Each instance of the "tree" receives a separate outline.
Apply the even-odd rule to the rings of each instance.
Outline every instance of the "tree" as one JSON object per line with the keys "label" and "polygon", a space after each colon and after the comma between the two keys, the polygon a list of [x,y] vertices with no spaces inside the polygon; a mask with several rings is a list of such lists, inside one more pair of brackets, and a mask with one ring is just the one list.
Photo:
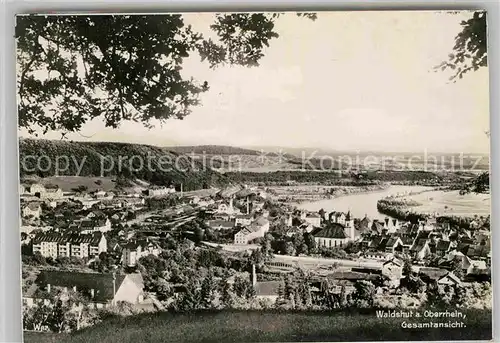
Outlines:
{"label": "tree", "polygon": [[[20,98],[18,107],[19,125],[34,134],[34,126],[40,126],[45,134],[48,130],[61,130],[65,132],[78,132],[85,123],[95,118],[102,118],[107,127],[117,128],[124,120],[134,120],[151,128],[154,119],[162,122],[170,118],[183,118],[191,112],[192,107],[199,104],[199,95],[209,89],[207,82],[184,78],[181,73],[184,59],[195,53],[199,54],[202,61],[206,60],[212,68],[225,64],[248,66],[257,66],[271,40],[278,37],[275,28],[275,21],[282,13],[236,13],[232,14],[216,14],[214,23],[210,27],[217,35],[218,41],[205,37],[185,23],[185,16],[178,14],[149,16],[143,15],[47,16],[31,15],[18,17],[16,28],[18,65],[17,85]],[[316,14],[301,13],[298,15],[316,19]]]}
{"label": "tree", "polygon": [[406,276],[412,275],[413,271],[411,261],[407,259],[404,262],[402,272],[403,275]]}
{"label": "tree", "polygon": [[196,243],[201,243],[199,242],[203,241],[205,235],[203,229],[201,227],[197,226],[194,231],[194,238]]}
{"label": "tree", "polygon": [[353,299],[359,307],[371,307],[373,304],[375,292],[375,287],[371,282],[363,280],[358,280],[354,285],[355,290],[353,294]]}
{"label": "tree", "polygon": [[448,59],[435,68],[439,70],[453,69],[453,74],[450,79],[454,81],[463,78],[464,74],[470,71],[475,71],[482,67],[487,66],[487,33],[486,12],[482,11],[478,11],[473,14],[472,18],[466,21],[461,21],[462,31],[455,37],[455,44],[453,48],[453,53],[450,54]]}
{"label": "tree", "polygon": [[200,306],[206,309],[210,309],[217,306],[216,302],[217,300],[217,284],[214,278],[212,269],[210,269],[207,275],[203,280],[201,287],[200,294]]}
{"label": "tree", "polygon": [[[485,11],[476,11],[469,20],[461,22],[462,29],[455,38],[455,44],[452,52],[449,56],[448,60],[435,67],[435,70],[439,70],[443,71],[447,69],[453,70],[453,75],[449,78],[454,82],[458,79],[462,79],[465,74],[471,71],[476,71],[482,67],[486,67],[488,63],[487,58],[487,16]],[[461,195],[470,191],[481,193],[489,188],[489,172],[485,172],[474,180],[471,185],[467,185],[466,188],[461,190]],[[491,132],[486,131],[488,139]]]}
{"label": "tree", "polygon": [[307,233],[305,233],[304,235],[304,239],[306,246],[307,244],[307,249],[309,254],[313,254],[317,252],[317,248],[315,239],[314,238],[311,234]]}
{"label": "tree", "polygon": [[289,241],[285,243],[285,254],[287,255],[294,256],[296,254],[296,250],[293,243]]}

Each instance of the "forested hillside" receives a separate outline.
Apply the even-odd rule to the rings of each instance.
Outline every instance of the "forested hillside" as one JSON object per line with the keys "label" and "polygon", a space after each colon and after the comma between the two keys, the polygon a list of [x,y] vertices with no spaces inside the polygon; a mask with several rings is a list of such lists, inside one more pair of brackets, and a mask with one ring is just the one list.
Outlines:
{"label": "forested hillside", "polygon": [[199,161],[165,148],[147,145],[109,142],[83,142],[29,139],[21,139],[19,144],[20,164],[20,171],[21,177],[32,175],[43,177],[59,175],[80,176],[116,176],[131,179],[138,178],[157,185],[173,185],[177,187],[182,183],[185,190],[191,190],[226,184],[227,180],[224,176]]}

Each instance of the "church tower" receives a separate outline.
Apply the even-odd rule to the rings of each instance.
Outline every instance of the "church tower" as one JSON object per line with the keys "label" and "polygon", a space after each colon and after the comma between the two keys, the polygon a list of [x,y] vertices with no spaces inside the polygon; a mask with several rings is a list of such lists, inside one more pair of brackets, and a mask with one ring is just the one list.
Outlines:
{"label": "church tower", "polygon": [[351,214],[350,210],[349,210],[346,216],[345,223],[346,229],[350,240],[354,240],[355,238],[355,234],[354,219],[352,215]]}

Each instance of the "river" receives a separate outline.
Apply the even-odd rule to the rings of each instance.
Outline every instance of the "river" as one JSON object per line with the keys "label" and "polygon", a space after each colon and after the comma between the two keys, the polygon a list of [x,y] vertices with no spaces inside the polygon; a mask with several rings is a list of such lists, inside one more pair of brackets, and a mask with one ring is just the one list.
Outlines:
{"label": "river", "polygon": [[411,186],[393,185],[383,190],[342,196],[332,199],[327,199],[309,202],[304,202],[296,205],[298,208],[310,211],[319,211],[321,208],[328,212],[335,211],[345,212],[350,211],[355,218],[361,218],[366,215],[371,219],[382,219],[388,216],[378,213],[377,206],[377,201],[382,198],[393,195],[398,195],[407,194],[411,192],[418,192],[432,189],[431,187],[419,186]]}

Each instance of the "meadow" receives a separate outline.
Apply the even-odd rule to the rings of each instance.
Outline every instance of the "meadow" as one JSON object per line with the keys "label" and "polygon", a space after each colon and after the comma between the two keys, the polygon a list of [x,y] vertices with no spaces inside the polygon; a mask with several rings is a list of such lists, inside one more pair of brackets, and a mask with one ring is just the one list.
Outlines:
{"label": "meadow", "polygon": [[491,311],[477,310],[465,310],[466,318],[457,320],[464,322],[465,328],[413,329],[402,328],[402,322],[441,322],[456,321],[452,318],[444,319],[415,318],[411,319],[393,318],[377,318],[374,311],[358,312],[291,312],[261,311],[229,311],[182,314],[163,313],[145,314],[129,317],[112,317],[97,325],[69,335],[64,334],[59,336],[29,333],[25,337],[25,343],[55,342],[60,343],[85,343],[90,342],[119,343],[188,342],[252,342],[355,341],[396,341],[419,340],[429,341],[438,340],[490,340],[492,336],[492,322]]}

